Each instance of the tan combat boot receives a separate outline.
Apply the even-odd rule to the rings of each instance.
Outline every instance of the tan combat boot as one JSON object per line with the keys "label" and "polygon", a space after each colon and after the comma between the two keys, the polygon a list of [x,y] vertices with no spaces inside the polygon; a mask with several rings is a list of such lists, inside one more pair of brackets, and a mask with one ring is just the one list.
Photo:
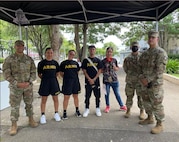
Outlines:
{"label": "tan combat boot", "polygon": [[139,118],[140,120],[144,120],[145,118],[144,109],[141,109],[140,112]]}
{"label": "tan combat boot", "polygon": [[12,122],[12,124],[11,128],[9,132],[10,135],[12,136],[17,134],[17,125],[16,121],[14,122]]}
{"label": "tan combat boot", "polygon": [[38,126],[38,123],[34,121],[33,116],[30,116],[29,119],[29,125],[34,128]]}
{"label": "tan combat boot", "polygon": [[129,118],[131,114],[130,109],[131,108],[127,108],[127,111],[125,115],[124,116],[125,118]]}
{"label": "tan combat boot", "polygon": [[146,119],[139,121],[139,124],[143,125],[152,124],[154,123],[154,119],[152,115],[148,115],[148,117]]}
{"label": "tan combat boot", "polygon": [[163,130],[163,126],[161,122],[157,122],[156,126],[151,130],[151,133],[154,134],[158,134],[162,132]]}

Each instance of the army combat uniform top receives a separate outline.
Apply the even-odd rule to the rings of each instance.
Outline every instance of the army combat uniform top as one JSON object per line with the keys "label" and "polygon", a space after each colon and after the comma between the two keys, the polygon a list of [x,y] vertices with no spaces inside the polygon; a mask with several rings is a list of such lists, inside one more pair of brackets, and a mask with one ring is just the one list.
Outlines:
{"label": "army combat uniform top", "polygon": [[21,56],[20,56],[15,53],[6,58],[4,63],[3,66],[3,73],[6,80],[9,81],[9,82],[10,87],[17,87],[17,83],[28,82],[32,83],[36,78],[36,68],[34,62],[31,57],[28,56],[24,54]]}
{"label": "army combat uniform top", "polygon": [[154,48],[150,48],[145,52],[142,54],[139,60],[140,69],[140,73],[139,78],[141,79],[146,78],[148,81],[149,84],[150,82],[153,86],[158,85],[162,85],[163,83],[163,74],[165,70],[167,62],[168,57],[166,52],[161,48],[160,47],[156,47]]}
{"label": "army combat uniform top", "polygon": [[138,95],[137,100],[138,100],[137,103],[139,108],[143,110],[144,108],[141,93],[141,85],[139,79],[139,59],[141,55],[141,54],[139,51],[138,54],[132,54],[132,53],[130,54],[124,59],[123,68],[126,74],[126,78],[125,79],[126,83],[125,88],[125,92],[127,97],[126,101],[126,105],[128,109],[132,107],[133,103],[133,98],[136,90],[137,97]]}
{"label": "army combat uniform top", "polygon": [[139,60],[140,70],[139,79],[147,79],[148,83],[148,86],[143,86],[142,84],[142,89],[141,89],[143,92],[142,98],[144,102],[144,105],[146,113],[150,116],[151,116],[154,114],[157,121],[157,122],[161,122],[164,121],[164,116],[165,116],[164,112],[164,108],[162,104],[164,92],[162,85],[163,85],[163,73],[164,73],[167,62],[167,54],[163,49],[159,47],[154,47],[156,48],[149,48],[147,51],[142,54]]}
{"label": "army combat uniform top", "polygon": [[133,83],[139,83],[139,77],[138,79],[139,72],[138,74],[139,70],[139,65],[138,60],[139,62],[139,58],[141,55],[141,53],[136,54],[138,55],[133,55],[132,53],[130,54],[124,59],[123,68],[126,74],[126,78],[125,79],[126,83],[132,84]]}
{"label": "army combat uniform top", "polygon": [[[26,105],[25,107],[26,111],[26,115],[29,116],[29,117],[33,115],[33,109],[32,105],[33,99],[33,86],[32,82],[36,79],[36,68],[34,62],[31,57],[28,56],[24,54],[23,55],[19,55],[15,53],[7,57],[3,65],[3,73],[4,77],[8,82],[9,80],[10,96],[11,114],[11,121],[14,122],[18,121],[19,113],[19,111],[20,103],[23,95],[23,99]],[[25,82],[29,82],[31,84],[26,88],[18,88],[17,83],[23,83]]]}

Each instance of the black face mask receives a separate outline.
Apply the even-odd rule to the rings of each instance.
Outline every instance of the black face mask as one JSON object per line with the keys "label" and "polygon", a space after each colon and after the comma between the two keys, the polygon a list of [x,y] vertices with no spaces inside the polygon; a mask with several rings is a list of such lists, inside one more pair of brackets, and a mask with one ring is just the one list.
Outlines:
{"label": "black face mask", "polygon": [[138,50],[138,46],[132,46],[132,52],[137,52]]}

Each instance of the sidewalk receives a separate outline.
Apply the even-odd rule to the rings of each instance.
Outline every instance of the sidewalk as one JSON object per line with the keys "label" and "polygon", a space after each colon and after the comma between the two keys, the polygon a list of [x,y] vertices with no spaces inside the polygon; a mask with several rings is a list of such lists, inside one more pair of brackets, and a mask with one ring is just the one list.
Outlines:
{"label": "sidewalk", "polygon": [[[50,95],[47,102],[46,110],[47,124],[43,125],[40,125],[36,128],[32,128],[28,126],[28,119],[24,115],[24,106],[22,102],[20,113],[20,117],[18,123],[18,134],[14,136],[9,136],[8,131],[11,124],[9,115],[10,113],[10,108],[5,109],[1,111],[1,137],[0,141],[5,142],[67,142],[129,142],[179,142],[179,114],[178,110],[179,106],[179,89],[178,85],[172,84],[171,82],[165,81],[164,84],[165,95],[164,100],[164,105],[165,109],[166,119],[164,123],[164,132],[160,134],[156,135],[150,134],[150,130],[156,125],[143,126],[138,124],[139,118],[138,120],[139,111],[136,100],[137,97],[135,96],[133,105],[132,110],[132,115],[129,119],[124,118],[125,112],[119,110],[119,105],[118,105],[112,90],[110,97],[111,111],[107,114],[103,112],[105,105],[105,101],[104,96],[102,90],[101,97],[101,104],[102,116],[98,118],[95,114],[95,99],[93,94],[90,102],[90,115],[86,118],[76,118],[74,115],[75,109],[72,96],[71,96],[67,112],[68,112],[68,119],[60,122],[56,122],[53,118],[54,112],[53,101]],[[39,80],[34,85],[34,117],[37,122],[40,118],[40,102],[41,100],[37,92],[39,87]],[[122,69],[119,71],[120,91],[121,94],[124,104],[126,100],[126,98],[124,90],[125,86],[125,74]],[[82,113],[84,110],[84,75],[80,72],[80,79],[82,91],[79,95],[80,105],[80,109]],[[62,115],[63,94],[59,95],[59,107],[60,115]]]}

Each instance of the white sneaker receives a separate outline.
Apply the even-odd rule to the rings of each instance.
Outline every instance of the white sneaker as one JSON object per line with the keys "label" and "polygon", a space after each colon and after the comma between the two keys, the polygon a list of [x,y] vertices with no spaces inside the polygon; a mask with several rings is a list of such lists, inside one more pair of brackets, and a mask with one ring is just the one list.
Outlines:
{"label": "white sneaker", "polygon": [[90,112],[88,108],[86,108],[83,114],[83,117],[87,117]]}
{"label": "white sneaker", "polygon": [[96,114],[97,116],[101,116],[102,115],[100,109],[101,108],[96,108]]}
{"label": "white sneaker", "polygon": [[59,113],[55,113],[54,117],[55,121],[60,121],[61,119]]}
{"label": "white sneaker", "polygon": [[46,119],[45,115],[42,115],[40,119],[40,123],[43,124],[47,123],[46,122]]}

